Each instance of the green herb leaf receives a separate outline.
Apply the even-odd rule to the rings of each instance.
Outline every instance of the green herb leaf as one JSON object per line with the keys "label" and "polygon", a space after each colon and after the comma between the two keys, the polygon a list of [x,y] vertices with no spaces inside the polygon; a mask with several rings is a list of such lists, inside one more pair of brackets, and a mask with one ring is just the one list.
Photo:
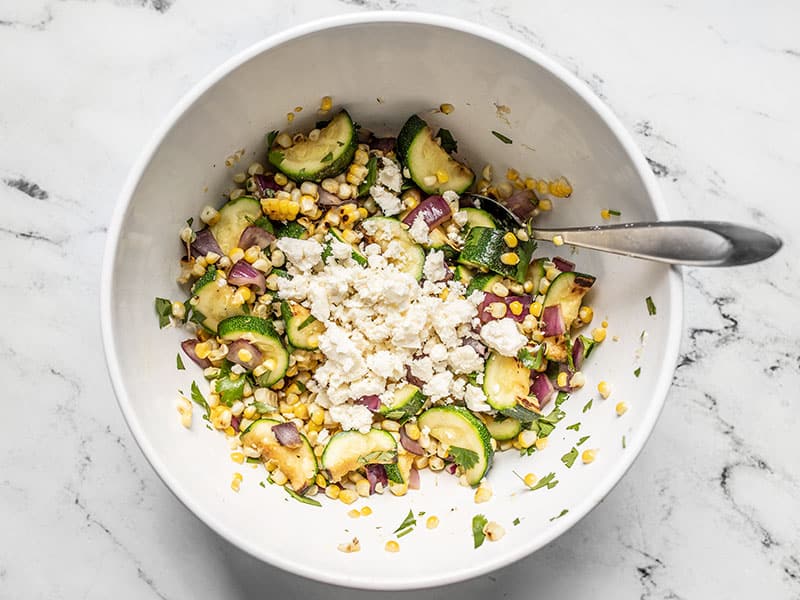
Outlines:
{"label": "green herb leaf", "polygon": [[261,464],[261,459],[259,458],[250,457],[246,457],[246,462],[250,464]]}
{"label": "green herb leaf", "polygon": [[483,530],[488,522],[485,516],[481,514],[473,516],[472,523],[472,531],[475,549],[479,548],[483,543],[486,537]]}
{"label": "green herb leaf", "polygon": [[424,516],[426,513],[426,511],[419,511],[417,514],[417,516]]}
{"label": "green herb leaf", "polygon": [[399,484],[403,484],[404,482],[402,475],[396,463],[390,463],[384,465],[385,472],[388,480],[394,483]]}
{"label": "green herb leaf", "polygon": [[332,152],[328,152],[323,158],[322,156],[321,162],[330,162],[333,160],[333,156]]}
{"label": "green herb leaf", "polygon": [[450,446],[449,451],[449,455],[453,458],[454,462],[465,470],[465,471],[477,464],[479,457],[477,453],[469,449],[454,446]]}
{"label": "green herb leaf", "polygon": [[576,446],[580,446],[587,441],[590,437],[591,436],[588,435],[581,437],[576,444]]}
{"label": "green herb leaf", "polygon": [[657,314],[656,313],[656,307],[651,296],[648,296],[645,300],[647,306],[648,314],[652,316]]}
{"label": "green herb leaf", "polygon": [[625,449],[626,447],[626,437],[624,434],[622,437],[622,448]]}
{"label": "green herb leaf", "polygon": [[413,513],[413,510],[409,510],[408,514],[398,528],[395,529],[393,533],[396,533],[402,530],[410,527],[414,527],[416,524],[416,520]]}
{"label": "green herb leaf", "polygon": [[563,509],[559,514],[549,519],[551,522],[562,517],[568,513],[570,511],[567,509]]}
{"label": "green herb leaf", "polygon": [[441,128],[436,135],[440,140],[442,149],[443,149],[449,154],[457,152],[457,143],[448,129]]}
{"label": "green herb leaf", "polygon": [[210,419],[210,408],[207,402],[197,386],[196,382],[193,381],[191,387],[191,399],[205,410],[206,415],[205,416],[206,419]]}
{"label": "green herb leaf", "polygon": [[587,411],[591,409],[593,403],[593,399],[589,399],[589,400],[584,406],[582,410],[582,413],[586,413]]}
{"label": "green herb leaf", "polygon": [[513,140],[502,134],[496,131],[492,130],[491,132],[495,137],[501,141],[506,144],[512,144]]}
{"label": "green herb leaf", "polygon": [[358,196],[360,197],[366,195],[371,187],[375,184],[377,177],[377,157],[373,155],[368,159],[367,167],[368,171],[364,181],[358,186]]}
{"label": "green herb leaf", "polygon": [[191,227],[193,223],[193,217],[191,217],[186,220],[187,226]]}
{"label": "green herb leaf", "polygon": [[521,522],[519,517],[516,517],[512,522],[514,526],[516,526],[520,524],[520,522]]}
{"label": "green herb leaf", "polygon": [[272,223],[266,216],[263,215],[251,222],[253,225],[261,228],[270,233],[274,233],[274,227]]}
{"label": "green herb leaf", "polygon": [[537,371],[541,369],[544,359],[545,344],[540,344],[538,348],[533,352],[527,347],[523,347],[519,352],[517,356],[518,359],[523,366],[529,369]]}
{"label": "green herb leaf", "polygon": [[172,313],[172,304],[170,300],[156,297],[155,300],[155,310],[158,316],[159,322],[159,328],[164,328],[170,324],[170,317]]}
{"label": "green herb leaf", "polygon": [[258,485],[262,487],[262,488],[266,488],[266,486],[265,482],[261,481],[260,481]]}
{"label": "green herb leaf", "polygon": [[176,361],[177,369],[180,370],[185,370],[185,366],[182,360],[180,353],[179,353],[177,354],[176,355]]}
{"label": "green herb leaf", "polygon": [[285,155],[283,152],[276,150],[271,150],[268,155],[269,162],[275,165],[279,165],[284,161]]}
{"label": "green herb leaf", "polygon": [[566,431],[567,430],[579,431],[581,423],[579,422],[577,422],[573,424],[566,427]]}
{"label": "green herb leaf", "polygon": [[621,211],[613,209],[608,209],[608,213],[611,215],[616,216],[621,216]]}
{"label": "green herb leaf", "polygon": [[559,392],[556,397],[555,404],[556,407],[560,407],[569,397],[569,395],[565,392]]}
{"label": "green herb leaf", "polygon": [[262,414],[266,413],[275,412],[277,408],[267,404],[260,402],[255,402],[253,405],[256,411]]}
{"label": "green herb leaf", "polygon": [[398,539],[412,532],[414,528],[413,527],[409,527],[399,532],[396,536]]}
{"label": "green herb leaf", "polygon": [[569,468],[572,467],[578,455],[577,449],[574,446],[570,451],[561,457],[561,461]]}
{"label": "green herb leaf", "polygon": [[316,319],[313,315],[309,315],[298,327],[298,331],[299,331],[310,325],[316,321]]}
{"label": "green herb leaf", "polygon": [[638,378],[640,376],[641,372],[641,367],[637,367],[633,372],[634,376]]}
{"label": "green herb leaf", "polygon": [[298,501],[302,503],[318,507],[323,506],[320,502],[315,499],[303,496],[297,493],[296,493],[288,484],[284,486],[285,491],[293,498]]}
{"label": "green herb leaf", "polygon": [[525,482],[524,478],[514,471],[511,471],[532,491],[545,487],[549,489],[553,488],[558,484],[558,480],[555,479],[555,473],[553,472],[549,473],[540,479],[532,486],[528,486]]}
{"label": "green herb leaf", "polygon": [[273,144],[279,133],[277,130],[272,130],[267,134],[266,138],[266,142],[267,148],[270,148]]}
{"label": "green herb leaf", "polygon": [[190,316],[188,320],[202,326],[206,319],[205,315],[195,308],[193,308]]}
{"label": "green herb leaf", "polygon": [[397,453],[393,451],[374,451],[362,456],[358,457],[358,463],[362,465],[371,464],[386,464],[393,463],[396,459]]}
{"label": "green herb leaf", "polygon": [[244,397],[244,389],[247,379],[244,375],[237,375],[231,371],[232,363],[226,360],[221,367],[220,374],[213,384],[214,390],[220,397],[221,402],[230,407],[235,401],[240,400]]}

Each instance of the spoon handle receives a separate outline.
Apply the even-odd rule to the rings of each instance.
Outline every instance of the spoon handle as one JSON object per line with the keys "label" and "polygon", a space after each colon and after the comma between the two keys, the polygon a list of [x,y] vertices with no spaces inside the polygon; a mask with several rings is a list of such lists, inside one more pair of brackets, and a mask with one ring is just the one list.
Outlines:
{"label": "spoon handle", "polygon": [[699,266],[731,266],[748,264],[766,259],[776,253],[782,246],[781,240],[762,231],[731,223],[711,221],[669,221],[665,222],[645,222],[598,226],[556,229],[533,229],[533,239],[552,241],[555,235],[560,235],[565,244],[666,263]]}

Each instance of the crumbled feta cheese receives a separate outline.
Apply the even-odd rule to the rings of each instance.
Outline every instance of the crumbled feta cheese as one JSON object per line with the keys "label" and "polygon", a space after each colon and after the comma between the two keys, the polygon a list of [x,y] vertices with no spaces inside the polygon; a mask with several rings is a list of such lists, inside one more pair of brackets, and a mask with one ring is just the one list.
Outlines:
{"label": "crumbled feta cheese", "polygon": [[437,282],[443,280],[447,274],[447,268],[445,262],[444,255],[441,250],[433,250],[426,257],[423,269],[423,273],[426,279],[432,282]]}
{"label": "crumbled feta cheese", "polygon": [[448,396],[450,391],[450,386],[453,380],[453,375],[448,371],[442,371],[435,374],[423,387],[422,392],[434,402]]}
{"label": "crumbled feta cheese", "polygon": [[486,397],[483,391],[479,387],[469,384],[466,386],[465,397],[465,401],[468,409],[474,412],[487,412],[492,410],[490,405],[486,401]]}
{"label": "crumbled feta cheese", "polygon": [[468,218],[468,214],[466,211],[460,210],[453,215],[452,219],[459,227],[463,227],[467,222]]}
{"label": "crumbled feta cheese", "polygon": [[340,423],[343,430],[350,430],[354,429],[364,433],[368,432],[372,424],[373,416],[369,409],[365,406],[356,404],[345,404],[333,406],[329,410],[329,414],[334,421]]}
{"label": "crumbled feta cheese", "polygon": [[458,203],[459,199],[459,195],[455,191],[447,190],[442,195],[443,199],[447,202],[452,205]]}
{"label": "crumbled feta cheese", "polygon": [[304,240],[287,237],[282,237],[277,240],[276,247],[285,254],[287,261],[301,272],[305,272],[309,271],[320,262],[323,248],[316,240]]}
{"label": "crumbled feta cheese", "polygon": [[425,382],[429,381],[433,376],[433,360],[428,356],[423,356],[423,357],[412,360],[410,364],[410,368],[412,376]]}
{"label": "crumbled feta cheese", "polygon": [[395,215],[401,212],[402,208],[402,203],[399,197],[385,188],[379,185],[373,185],[369,191],[372,197],[381,209],[384,215],[389,216]]}
{"label": "crumbled feta cheese", "polygon": [[486,345],[500,354],[504,356],[516,357],[518,352],[528,341],[526,337],[520,333],[516,323],[513,319],[505,318],[485,323],[482,327],[480,333],[481,338]]}
{"label": "crumbled feta cheese", "polygon": [[484,361],[471,346],[462,346],[450,351],[448,356],[448,360],[451,370],[455,373],[461,373],[465,374],[483,370],[484,366]]}
{"label": "crumbled feta cheese", "polygon": [[414,241],[420,244],[427,244],[429,240],[429,227],[422,216],[423,215],[418,215],[413,222],[413,223],[409,230],[410,235]]}
{"label": "crumbled feta cheese", "polygon": [[382,166],[378,171],[376,181],[383,186],[396,193],[400,193],[402,186],[402,176],[399,164],[396,162],[386,157],[381,158]]}

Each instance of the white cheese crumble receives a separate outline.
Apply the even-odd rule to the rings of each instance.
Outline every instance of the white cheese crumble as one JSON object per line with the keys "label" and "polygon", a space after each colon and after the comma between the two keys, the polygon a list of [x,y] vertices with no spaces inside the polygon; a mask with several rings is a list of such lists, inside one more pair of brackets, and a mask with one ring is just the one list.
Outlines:
{"label": "white cheese crumble", "polygon": [[362,433],[367,433],[372,425],[372,414],[366,406],[355,404],[343,404],[341,405],[332,406],[329,410],[330,415],[333,420],[341,424],[343,430],[348,430],[355,429]]}
{"label": "white cheese crumble", "polygon": [[372,197],[381,209],[384,215],[388,216],[392,216],[400,213],[402,209],[402,203],[399,197],[390,191],[379,185],[373,185],[369,190]]}
{"label": "white cheese crumble", "polygon": [[440,250],[435,250],[430,252],[426,257],[423,268],[423,273],[426,279],[431,282],[439,282],[445,278],[448,270],[446,266],[443,252]]}
{"label": "white cheese crumble", "polygon": [[287,260],[301,271],[308,271],[318,264],[321,260],[321,256],[324,248],[315,240],[304,240],[287,237],[283,237],[278,239],[276,244],[277,248],[283,252]]}
{"label": "white cheese crumble", "polygon": [[402,183],[402,176],[399,164],[391,159],[385,157],[381,157],[382,167],[378,170],[376,179],[378,183],[384,186],[393,192],[398,193],[401,191]]}
{"label": "white cheese crumble", "polygon": [[485,394],[479,387],[469,384],[466,386],[465,399],[466,405],[468,409],[474,412],[488,412],[492,410],[490,405],[487,403]]}
{"label": "white cheese crumble", "polygon": [[481,328],[480,335],[483,342],[490,348],[496,351],[503,356],[516,357],[520,349],[525,346],[528,340],[519,330],[516,323],[513,319],[505,318],[485,323]]}
{"label": "white cheese crumble", "polygon": [[467,222],[468,218],[468,214],[466,211],[460,210],[453,215],[452,219],[459,227],[463,227]]}
{"label": "white cheese crumble", "polygon": [[427,244],[429,240],[429,227],[422,216],[423,215],[418,215],[413,222],[409,230],[410,235],[414,241],[420,244]]}

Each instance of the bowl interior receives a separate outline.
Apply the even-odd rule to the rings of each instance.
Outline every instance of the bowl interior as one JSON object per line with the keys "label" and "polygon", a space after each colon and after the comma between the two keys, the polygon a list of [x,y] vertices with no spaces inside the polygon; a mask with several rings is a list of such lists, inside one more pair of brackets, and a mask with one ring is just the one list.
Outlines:
{"label": "bowl interior", "polygon": [[[562,405],[568,414],[544,451],[521,457],[514,451],[497,455],[489,479],[495,494],[488,504],[474,505],[472,491],[445,474],[423,473],[422,488],[403,497],[375,496],[357,503],[374,509],[371,517],[354,520],[345,515],[353,507],[330,501],[317,508],[297,503],[278,487],[257,485],[266,479],[264,469],[231,463],[226,438],[207,429],[196,410],[193,429],[183,430],[175,410],[176,390],[188,391],[193,378],[205,389],[201,373],[188,360],[185,372],[175,369],[175,355],[185,334],[176,329],[159,330],[153,308],[154,296],[183,299],[187,292],[175,283],[181,249],[177,234],[189,216],[197,217],[204,204],[218,205],[237,167],[225,168],[225,157],[244,147],[242,166],[264,158],[264,135],[270,130],[287,128],[286,114],[302,105],[291,128],[301,129],[315,123],[321,96],[330,95],[362,125],[379,133],[394,133],[410,113],[419,113],[434,126],[450,129],[474,169],[490,162],[499,178],[511,166],[537,177],[567,176],[576,189],[572,199],[558,200],[542,224],[598,224],[602,207],[619,209],[625,221],[657,219],[652,183],[640,157],[632,157],[627,140],[596,99],[588,98],[563,81],[564,72],[512,40],[488,41],[477,27],[430,17],[384,17],[378,22],[351,17],[334,29],[303,28],[296,37],[284,36],[282,43],[266,42],[223,76],[215,76],[184,102],[185,110],[167,129],[131,182],[112,231],[104,287],[104,330],[112,379],[133,432],[151,463],[184,503],[222,535],[253,554],[276,565],[316,579],[358,587],[399,588],[439,584],[470,577],[510,562],[542,546],[590,510],[622,475],[642,446],[659,412],[675,362],[681,310],[679,277],[665,266],[611,256],[540,245],[537,255],[562,254],[599,278],[588,299],[595,311],[595,324],[608,319],[609,339],[586,363],[587,386]],[[382,546],[410,509],[440,516],[439,529],[427,530],[423,523],[401,540],[402,552],[388,555]],[[470,520],[479,512],[507,528],[505,539],[473,550]],[[599,448],[596,463],[566,468],[560,459],[582,436],[591,436],[581,448]],[[552,489],[525,491],[511,470],[543,476],[554,471],[560,483]],[[350,555],[337,551],[338,543],[359,537],[363,551]],[[595,389],[602,378],[614,389],[610,400],[600,400]],[[232,493],[229,481],[236,470],[245,475],[240,493]],[[629,413],[618,419],[613,406],[622,399],[630,405]],[[659,314],[649,317],[645,304],[645,297],[652,296]],[[432,111],[445,101],[456,109],[448,116]],[[514,140],[506,145],[492,135],[493,129]],[[565,426],[577,423],[580,430],[566,431]],[[570,512],[553,522],[564,508]]]}

